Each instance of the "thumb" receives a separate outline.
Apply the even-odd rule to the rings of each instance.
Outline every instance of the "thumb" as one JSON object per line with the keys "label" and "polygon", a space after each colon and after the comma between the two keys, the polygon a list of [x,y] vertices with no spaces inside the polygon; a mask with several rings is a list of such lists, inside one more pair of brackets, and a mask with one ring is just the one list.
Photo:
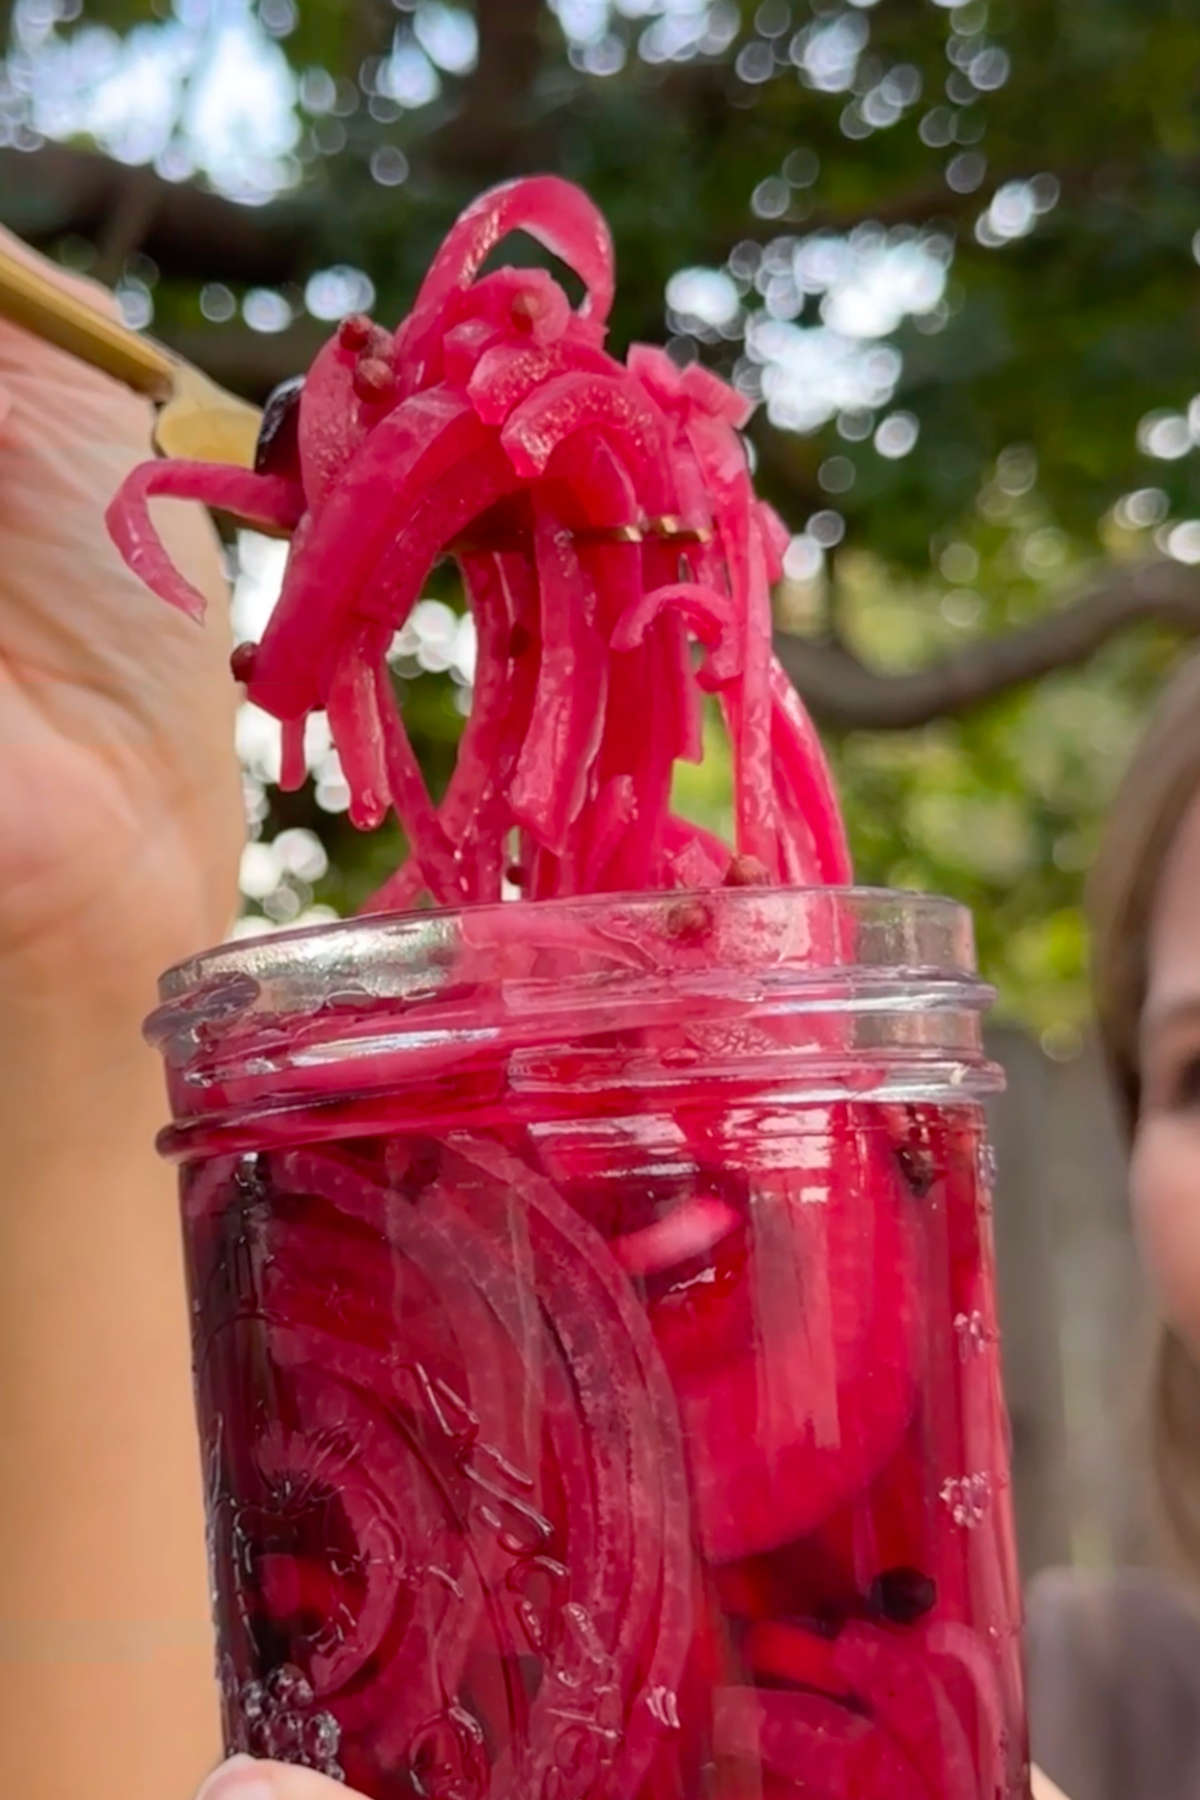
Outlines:
{"label": "thumb", "polygon": [[195,1800],[361,1800],[342,1785],[303,1768],[282,1764],[255,1761],[246,1756],[236,1756],[212,1774],[202,1787]]}
{"label": "thumb", "polygon": [[[1068,1800],[1062,1791],[1035,1767],[1032,1772],[1032,1788],[1033,1800]],[[320,1800],[319,1790],[316,1795],[316,1800]]]}

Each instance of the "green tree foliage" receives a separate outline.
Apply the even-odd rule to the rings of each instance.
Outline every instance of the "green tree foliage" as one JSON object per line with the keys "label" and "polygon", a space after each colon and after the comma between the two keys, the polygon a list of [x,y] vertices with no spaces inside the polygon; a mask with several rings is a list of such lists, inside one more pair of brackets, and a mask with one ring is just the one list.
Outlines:
{"label": "green tree foliage", "polygon": [[[1200,148],[1194,96],[1200,13],[1186,0],[576,0],[153,0],[15,0],[0,77],[0,216],[35,240],[119,283],[129,312],[231,385],[258,395],[306,361],[334,315],[373,292],[376,316],[397,319],[455,209],[491,179],[546,166],[586,183],[611,218],[622,259],[616,338],[667,336],[680,357],[700,355],[764,399],[751,431],[762,486],[796,533],[779,606],[784,658],[834,744],[863,880],[944,888],[977,907],[984,960],[1010,1007],[1066,1045],[1084,1010],[1080,888],[1105,802],[1155,686],[1200,618],[1200,414],[1196,324]],[[256,896],[284,917],[311,894],[343,909],[362,897],[395,845],[364,845],[310,793],[283,800],[251,783],[262,839],[317,828],[333,864],[291,847],[294,870],[259,859]],[[415,640],[403,665],[408,713],[436,783],[448,770],[464,689]],[[718,819],[727,799],[721,756],[680,780],[687,805]]]}

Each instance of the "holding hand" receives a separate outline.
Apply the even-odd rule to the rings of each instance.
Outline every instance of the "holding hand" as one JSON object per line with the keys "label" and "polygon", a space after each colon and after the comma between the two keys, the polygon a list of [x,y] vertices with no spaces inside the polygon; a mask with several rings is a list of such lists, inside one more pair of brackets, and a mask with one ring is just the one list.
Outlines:
{"label": "holding hand", "polygon": [[[0,1378],[5,1390],[5,1433],[0,1449],[0,1536],[5,1568],[5,1678],[0,1704],[0,1793],[47,1800],[87,1793],[90,1800],[188,1792],[212,1759],[217,1729],[175,1180],[152,1147],[164,1110],[161,1068],[139,1033],[164,965],[223,936],[233,913],[242,826],[222,574],[216,539],[200,509],[165,506],[161,522],[193,578],[215,602],[204,632],[173,616],[126,571],[107,538],[103,513],[118,483],[150,450],[150,405],[16,326],[0,319],[0,1124],[6,1204],[0,1209]],[[5,251],[36,263],[34,254],[0,231]],[[89,303],[112,309],[112,298],[86,282]]]}
{"label": "holding hand", "polygon": [[196,1800],[361,1800],[343,1786],[302,1768],[273,1763],[258,1762],[240,1755],[218,1769],[202,1787]]}
{"label": "holding hand", "polygon": [[[104,510],[123,477],[150,450],[150,405],[72,357],[0,319],[0,981],[41,944],[113,958],[149,931],[162,941],[161,955],[182,954],[222,936],[232,916],[241,813],[233,740],[234,685],[229,674],[221,604],[204,633],[168,613],[126,569],[106,536]],[[191,579],[215,601],[225,592],[215,536],[200,508],[167,506],[160,521]],[[53,271],[98,309],[115,310],[111,296],[93,284]],[[0,228],[0,246],[31,263],[41,261]]]}
{"label": "holding hand", "polygon": [[[281,1765],[256,1762],[248,1758],[237,1757],[216,1771],[202,1789],[196,1800],[357,1800],[344,1787],[303,1769]],[[1033,1800],[1067,1800],[1060,1790],[1035,1768],[1033,1774]]]}

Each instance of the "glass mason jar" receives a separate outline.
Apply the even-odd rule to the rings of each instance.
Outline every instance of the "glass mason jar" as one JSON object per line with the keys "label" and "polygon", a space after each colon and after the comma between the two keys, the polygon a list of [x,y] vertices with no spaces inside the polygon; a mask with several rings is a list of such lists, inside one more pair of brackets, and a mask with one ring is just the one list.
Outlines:
{"label": "glass mason jar", "polygon": [[988,991],[976,980],[969,915],[947,901],[893,893],[742,888],[386,917],[233,944],[172,970],[147,1032],[165,1055],[174,1119],[162,1147],[179,1161],[227,1748],[306,1763],[382,1800],[1013,1800],[1027,1792],[1007,1434],[996,1327],[990,1213],[992,1166],[979,1103],[1001,1083],[980,1042]]}

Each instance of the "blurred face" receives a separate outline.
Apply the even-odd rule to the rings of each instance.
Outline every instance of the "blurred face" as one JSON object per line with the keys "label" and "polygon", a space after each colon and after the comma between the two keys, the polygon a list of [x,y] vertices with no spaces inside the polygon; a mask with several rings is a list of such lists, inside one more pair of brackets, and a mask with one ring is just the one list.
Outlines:
{"label": "blurred face", "polygon": [[1200,794],[1191,803],[1164,867],[1151,929],[1149,981],[1141,1028],[1142,1104],[1134,1148],[1132,1183],[1135,1224],[1144,1260],[1164,1313],[1196,1356],[1200,1358]]}

